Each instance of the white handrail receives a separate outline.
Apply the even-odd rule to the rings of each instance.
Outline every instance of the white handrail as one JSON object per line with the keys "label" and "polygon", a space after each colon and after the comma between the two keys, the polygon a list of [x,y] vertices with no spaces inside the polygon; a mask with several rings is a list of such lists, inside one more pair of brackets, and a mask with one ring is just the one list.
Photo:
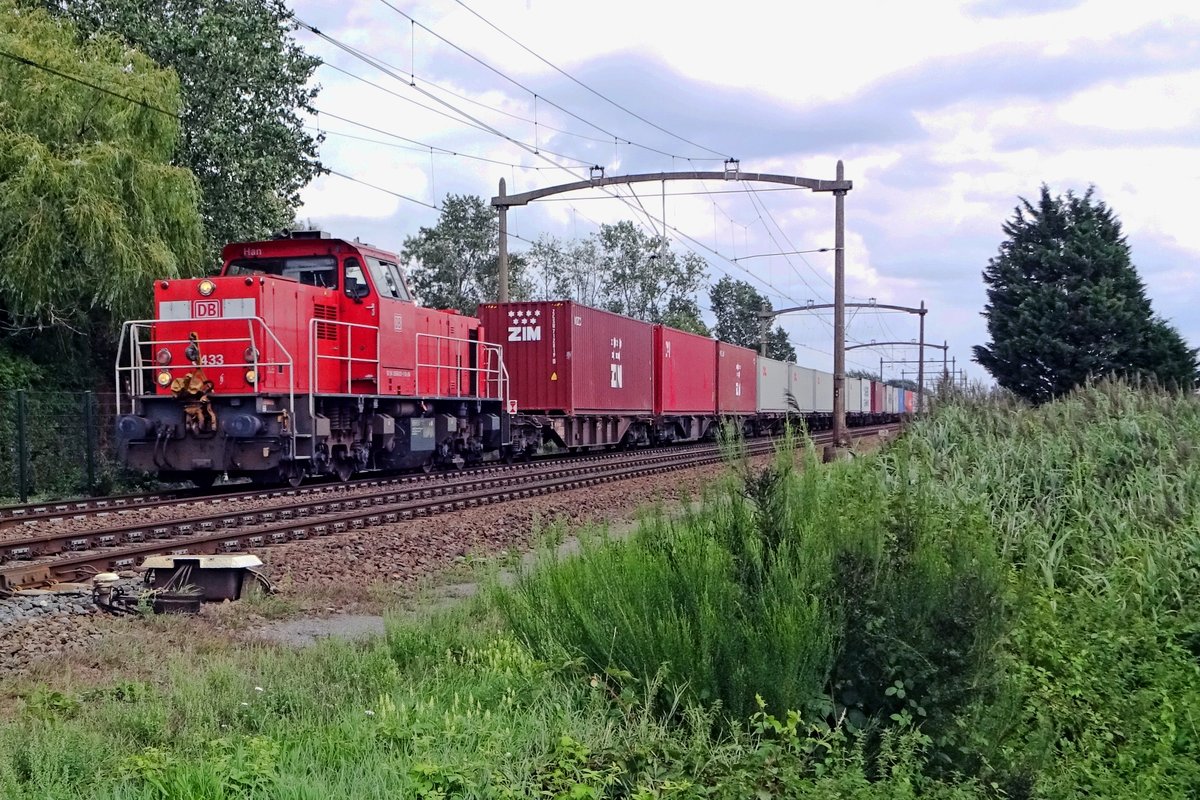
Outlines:
{"label": "white handrail", "polygon": [[[188,343],[191,339],[141,339],[140,333],[144,328],[152,337],[154,325],[173,325],[190,320],[151,320],[127,320],[122,327],[114,373],[115,385],[116,412],[118,416],[123,412],[121,378],[123,372],[130,372],[130,413],[136,413],[136,398],[146,395],[144,370],[156,368],[166,369],[154,360],[154,349],[166,345]],[[252,358],[244,363],[228,363],[215,366],[228,369],[250,367],[256,370],[258,378],[251,393],[259,395],[262,377],[257,371],[261,367],[286,367],[288,375],[288,409],[292,457],[299,458],[296,448],[297,422],[295,411],[295,370],[294,359],[281,341],[260,316],[241,318],[246,320],[248,332],[246,339],[225,337],[200,339],[201,343],[210,344],[247,342]],[[262,361],[258,358],[259,350],[254,334],[254,326],[257,322],[276,349],[282,354],[283,360]],[[130,366],[122,366],[126,338],[130,343]],[[150,357],[144,358],[142,348],[148,348]]]}
{"label": "white handrail", "polygon": [[[423,369],[433,369],[435,376],[435,394],[441,390],[441,378],[444,370],[477,375],[480,380],[477,384],[475,394],[463,393],[461,380],[458,384],[458,393],[452,397],[474,399],[499,399],[507,406],[508,394],[508,377],[501,346],[481,341],[426,333],[417,333],[415,394],[422,397],[421,378]],[[479,360],[476,367],[441,363],[443,343],[464,346],[469,349],[473,347],[479,348]],[[422,340],[432,340],[436,356],[436,362],[422,362]],[[495,385],[495,397],[485,388]],[[490,357],[493,353],[496,358],[496,365],[490,365]]]}

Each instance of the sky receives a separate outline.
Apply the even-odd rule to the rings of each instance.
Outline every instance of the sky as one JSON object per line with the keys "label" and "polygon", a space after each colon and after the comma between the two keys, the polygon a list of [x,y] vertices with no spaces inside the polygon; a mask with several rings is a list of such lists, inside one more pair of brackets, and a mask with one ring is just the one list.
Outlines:
{"label": "sky", "polygon": [[[731,157],[741,171],[833,179],[839,158],[853,187],[846,197],[846,288],[848,302],[927,305],[926,340],[950,343],[949,354],[973,381],[988,377],[971,359],[971,346],[987,342],[982,272],[1004,238],[1002,227],[1022,198],[1035,199],[1044,183],[1056,194],[1089,189],[1117,213],[1155,310],[1200,347],[1200,315],[1192,308],[1200,285],[1200,225],[1194,217],[1200,190],[1200,3],[1168,0],[990,0],[826,3],[747,0],[722,6],[661,0],[340,0],[290,0],[295,15],[344,47],[302,30],[297,40],[322,60],[313,130],[326,133],[320,156],[331,173],[304,189],[299,216],[342,238],[357,238],[399,252],[405,238],[438,221],[437,206],[448,192],[492,198],[502,177],[510,194],[581,180],[598,164],[608,177],[645,172],[720,171]],[[832,302],[833,252],[810,252],[834,246],[834,202],[831,195],[743,181],[668,182],[574,192],[510,211],[511,252],[541,235],[584,238],[603,224],[632,218],[648,232],[666,231],[675,250],[704,256],[712,283],[727,274],[750,283],[779,307]],[[832,330],[828,311],[780,316],[803,365],[831,370]],[[915,315],[850,309],[847,344],[917,339]],[[884,347],[848,351],[847,368],[880,371],[888,378],[913,377],[916,347]]]}

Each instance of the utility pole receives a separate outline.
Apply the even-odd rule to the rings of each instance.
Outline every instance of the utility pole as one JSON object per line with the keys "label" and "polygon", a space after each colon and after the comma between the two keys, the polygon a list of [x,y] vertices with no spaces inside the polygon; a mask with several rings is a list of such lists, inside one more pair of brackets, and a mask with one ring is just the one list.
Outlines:
{"label": "utility pole", "polygon": [[772,317],[760,317],[760,354],[763,358],[767,356],[768,338],[769,330]]}
{"label": "utility pole", "polygon": [[[845,393],[845,286],[844,263],[844,205],[846,190],[834,190],[835,204],[835,247],[834,324],[833,405],[832,438],[834,453],[838,449],[846,446]],[[836,181],[840,183],[844,178],[843,162],[839,159],[836,166]]]}
{"label": "utility pole", "polygon": [[924,358],[925,342],[925,321],[926,309],[924,300],[920,302],[919,325],[919,362],[918,393],[917,409],[919,414],[925,410]]}
{"label": "utility pole", "polygon": [[[504,204],[498,204],[498,288],[497,299],[499,303],[507,303],[509,299],[509,268],[507,234],[507,216],[508,206]],[[500,178],[498,196],[503,199],[506,195],[506,185],[505,178]]]}

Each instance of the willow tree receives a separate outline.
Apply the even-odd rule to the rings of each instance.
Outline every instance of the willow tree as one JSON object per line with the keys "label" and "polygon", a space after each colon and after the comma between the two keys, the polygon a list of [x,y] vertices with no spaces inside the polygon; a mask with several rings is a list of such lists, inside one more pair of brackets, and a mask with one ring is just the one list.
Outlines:
{"label": "willow tree", "polygon": [[120,319],[147,315],[151,280],[198,273],[202,267],[203,240],[197,184],[190,171],[170,165],[180,134],[178,84],[174,74],[110,37],[98,36],[81,43],[74,29],[43,12],[28,10],[9,0],[0,0],[0,63],[0,243],[0,333],[17,349],[35,352],[47,342],[41,331],[55,327],[59,346],[75,335],[74,350],[93,333],[104,339]]}
{"label": "willow tree", "polygon": [[301,188],[322,171],[317,152],[320,139],[306,131],[306,114],[313,112],[311,102],[320,88],[310,80],[320,60],[306,53],[292,37],[298,25],[284,0],[23,0],[64,16],[77,24],[86,38],[100,32],[115,35],[179,75],[183,134],[173,162],[192,170],[202,189],[201,209],[209,254],[214,261],[225,243],[264,238],[292,224]]}

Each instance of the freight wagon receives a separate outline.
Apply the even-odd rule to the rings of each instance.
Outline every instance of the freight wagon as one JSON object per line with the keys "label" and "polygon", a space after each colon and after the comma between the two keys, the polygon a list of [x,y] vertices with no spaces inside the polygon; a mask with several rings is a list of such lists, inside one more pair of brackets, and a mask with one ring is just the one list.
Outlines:
{"label": "freight wagon", "polygon": [[863,411],[863,380],[859,378],[847,377],[844,382],[845,400],[845,409],[847,414],[861,414]]}
{"label": "freight wagon", "polygon": [[654,327],[654,407],[655,423],[654,440],[663,442],[695,440],[706,436],[715,417],[718,403],[717,340],[683,331],[659,324]]}
{"label": "freight wagon", "polygon": [[756,360],[757,366],[757,411],[761,414],[784,414],[788,413],[789,372],[787,363],[759,355]]}
{"label": "freight wagon", "polygon": [[508,412],[512,417],[511,433],[514,451],[532,453],[547,445],[569,448],[651,443],[655,406],[654,371],[654,325],[570,301],[542,301],[482,305],[477,312],[489,342],[503,347],[503,356],[510,378]]}

